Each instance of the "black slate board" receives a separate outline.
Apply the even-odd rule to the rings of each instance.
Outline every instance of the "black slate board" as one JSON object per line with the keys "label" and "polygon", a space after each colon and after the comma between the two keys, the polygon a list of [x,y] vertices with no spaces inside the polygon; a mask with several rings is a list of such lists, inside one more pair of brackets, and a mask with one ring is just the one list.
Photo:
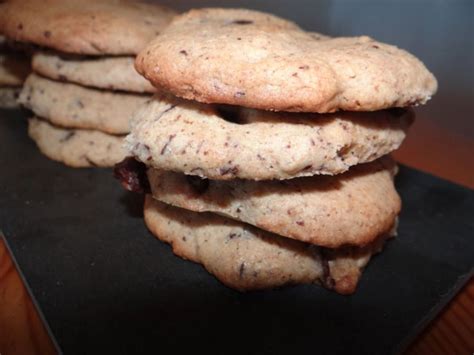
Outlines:
{"label": "black slate board", "polygon": [[199,266],[175,257],[168,246],[154,239],[145,228],[141,216],[141,197],[124,192],[111,175],[111,170],[91,169],[78,170],[67,168],[42,156],[26,135],[24,114],[3,111],[0,115],[0,223],[10,247],[59,345],[65,354],[122,354],[172,351],[177,353],[184,349],[201,350],[211,353],[241,354],[334,353],[388,353],[402,350],[472,274],[474,251],[474,192],[448,182],[402,166],[396,183],[404,201],[398,237],[387,245],[384,252],[371,261],[361,281],[357,293],[350,297],[338,295],[316,286],[295,286],[273,291],[241,294],[223,286]]}

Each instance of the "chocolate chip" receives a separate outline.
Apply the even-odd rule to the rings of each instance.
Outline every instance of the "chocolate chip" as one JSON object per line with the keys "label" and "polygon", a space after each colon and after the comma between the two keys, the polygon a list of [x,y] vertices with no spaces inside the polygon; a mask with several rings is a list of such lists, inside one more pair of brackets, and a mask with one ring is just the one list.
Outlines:
{"label": "chocolate chip", "polygon": [[304,70],[310,69],[309,68],[309,66],[307,65],[303,65],[299,67],[299,69]]}
{"label": "chocolate chip", "polygon": [[150,187],[148,179],[146,173],[147,168],[143,163],[136,160],[132,157],[127,157],[121,162],[115,165],[113,174],[115,178],[119,180],[122,186],[127,190],[134,192],[141,193],[145,193],[150,192]]}
{"label": "chocolate chip", "polygon": [[186,50],[181,50],[179,53],[184,55],[187,56],[188,54]]}
{"label": "chocolate chip", "polygon": [[241,234],[235,233],[231,233],[228,235],[228,239],[233,239],[241,236],[239,235]]}
{"label": "chocolate chip", "polygon": [[176,108],[177,105],[170,105],[166,110],[161,113],[164,114],[168,112],[169,112],[175,108]]}
{"label": "chocolate chip", "polygon": [[204,193],[208,188],[209,186],[209,181],[208,179],[204,179],[197,176],[188,175],[187,174],[186,179],[189,185],[191,185],[191,186],[195,193],[200,194]]}
{"label": "chocolate chip", "polygon": [[49,38],[51,37],[51,32],[49,31],[44,31],[44,37]]}
{"label": "chocolate chip", "polygon": [[245,263],[241,263],[239,270],[239,277],[242,278],[245,271]]}
{"label": "chocolate chip", "polygon": [[348,131],[349,129],[348,123],[346,122],[340,122],[340,126],[344,129],[342,130]]}
{"label": "chocolate chip", "polygon": [[223,167],[219,170],[221,175],[237,175],[237,174],[239,170],[237,166],[233,166],[229,167]]}
{"label": "chocolate chip", "polygon": [[231,22],[231,24],[244,25],[254,24],[252,23],[254,22],[250,20],[240,19],[239,20],[235,20]]}
{"label": "chocolate chip", "polygon": [[380,47],[376,45],[372,45],[372,48],[379,49]]}
{"label": "chocolate chip", "polygon": [[101,52],[102,52],[102,48],[97,44],[92,42],[90,44],[92,48],[94,48],[96,51]]}
{"label": "chocolate chip", "polygon": [[171,142],[176,136],[175,134],[171,134],[173,135],[169,135],[168,140],[164,146],[163,147],[160,153],[162,156],[165,153],[167,148]]}
{"label": "chocolate chip", "polygon": [[296,221],[296,224],[300,226],[304,226],[305,225],[304,221]]}
{"label": "chocolate chip", "polygon": [[330,268],[328,260],[323,249],[320,249],[320,256],[322,265],[323,273],[323,274],[320,279],[322,285],[328,289],[333,289],[335,285],[335,282],[330,273]]}
{"label": "chocolate chip", "polygon": [[155,121],[157,121],[165,114],[176,108],[177,105],[170,105],[168,108],[160,113],[159,114],[154,120]]}
{"label": "chocolate chip", "polygon": [[89,163],[89,165],[93,167],[97,167],[98,165],[88,157],[86,156],[84,156],[85,160]]}
{"label": "chocolate chip", "polygon": [[18,30],[23,30],[23,24],[21,23],[19,23],[17,27]]}
{"label": "chocolate chip", "polygon": [[60,142],[65,142],[71,139],[76,133],[75,131],[70,131],[72,132],[68,132],[64,137],[60,139]]}

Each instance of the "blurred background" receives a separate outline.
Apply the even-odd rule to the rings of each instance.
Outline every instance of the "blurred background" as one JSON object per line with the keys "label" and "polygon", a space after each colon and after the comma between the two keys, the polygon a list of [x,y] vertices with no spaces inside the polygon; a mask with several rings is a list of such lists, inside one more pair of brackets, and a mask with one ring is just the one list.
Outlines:
{"label": "blurred background", "polygon": [[[474,188],[474,163],[471,156],[474,151],[474,1],[448,0],[321,0],[256,0],[223,0],[219,1],[205,0],[161,0],[156,2],[184,11],[192,7],[218,6],[223,7],[243,7],[270,12],[294,21],[305,29],[315,31],[334,36],[348,36],[367,35],[379,40],[407,50],[420,58],[438,79],[439,91],[427,105],[416,109],[417,120],[406,142],[395,156],[404,163],[406,155],[410,155],[410,163],[416,162],[418,167],[442,176],[444,171],[448,169],[451,174],[446,178],[459,177],[464,184]],[[441,149],[449,150],[449,154],[445,154]]]}

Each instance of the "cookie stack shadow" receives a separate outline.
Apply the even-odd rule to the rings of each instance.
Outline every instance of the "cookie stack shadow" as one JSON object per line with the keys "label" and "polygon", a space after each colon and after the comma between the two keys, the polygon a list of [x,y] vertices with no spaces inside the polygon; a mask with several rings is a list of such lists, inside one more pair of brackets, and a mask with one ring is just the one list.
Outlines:
{"label": "cookie stack shadow", "polygon": [[0,35],[0,109],[12,109],[18,107],[17,99],[20,93],[24,81],[30,71],[30,60],[26,54],[12,48],[7,42],[4,36]]}
{"label": "cookie stack shadow", "polygon": [[29,121],[28,133],[44,155],[72,167],[111,166],[123,159],[126,153],[122,146],[124,135],[129,132],[129,121],[134,111],[148,100],[155,91],[152,85],[136,73],[133,64],[135,55],[166,26],[174,15],[173,11],[159,6],[131,1],[118,2],[109,0],[95,1],[68,1],[50,0],[46,3],[31,0],[19,2],[8,2],[1,5],[1,26],[9,40],[25,43],[34,51],[31,64],[33,72],[27,79],[18,101],[35,114]]}
{"label": "cookie stack shadow", "polygon": [[201,264],[227,286],[243,291],[277,287],[288,284],[317,283],[343,294],[354,293],[363,270],[372,255],[380,251],[388,238],[395,235],[401,203],[393,182],[397,167],[388,154],[400,146],[413,119],[413,111],[408,107],[426,102],[436,90],[436,80],[420,61],[407,52],[367,37],[333,38],[304,31],[291,22],[268,14],[246,10],[200,9],[177,16],[167,28],[139,54],[136,60],[136,69],[161,90],[137,112],[133,120],[131,133],[126,137],[126,146],[132,158],[116,166],[116,175],[127,189],[148,192],[144,208],[145,222],[153,234],[171,245],[175,254]]}

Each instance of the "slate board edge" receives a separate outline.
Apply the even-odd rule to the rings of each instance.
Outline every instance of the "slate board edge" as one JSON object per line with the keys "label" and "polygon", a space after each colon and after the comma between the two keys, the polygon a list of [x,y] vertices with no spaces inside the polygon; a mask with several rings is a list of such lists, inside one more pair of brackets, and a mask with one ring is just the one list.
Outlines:
{"label": "slate board edge", "polygon": [[39,317],[42,323],[45,328],[49,338],[52,342],[57,354],[63,354],[63,353],[55,337],[44,313],[41,308],[39,303],[36,298],[22,270],[15,257],[6,237],[0,228],[0,238],[4,243],[7,251],[12,261],[13,265],[18,273],[27,293],[30,298]]}
{"label": "slate board edge", "polygon": [[447,294],[443,296],[440,300],[426,315],[419,323],[414,326],[414,331],[398,344],[398,346],[394,349],[393,354],[403,354],[422,332],[426,330],[431,323],[455,297],[460,291],[471,279],[474,275],[474,269],[471,269],[468,273],[459,277],[458,280],[454,286]]}

